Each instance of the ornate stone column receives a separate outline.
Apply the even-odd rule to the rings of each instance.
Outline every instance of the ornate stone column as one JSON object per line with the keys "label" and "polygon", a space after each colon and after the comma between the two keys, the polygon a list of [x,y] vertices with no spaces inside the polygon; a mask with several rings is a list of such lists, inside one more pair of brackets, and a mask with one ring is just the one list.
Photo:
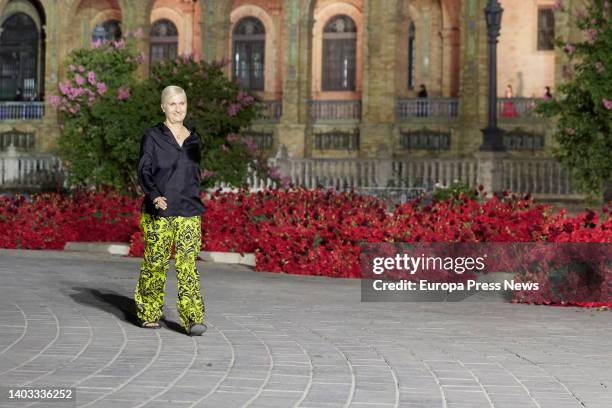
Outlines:
{"label": "ornate stone column", "polygon": [[363,155],[390,161],[394,143],[393,130],[395,120],[396,90],[396,76],[398,75],[396,67],[396,51],[399,41],[396,33],[399,16],[397,12],[398,8],[398,0],[366,0],[364,6],[364,35],[362,90],[362,118],[360,128],[360,150]]}
{"label": "ornate stone column", "polygon": [[141,52],[144,57],[143,63],[137,68],[137,75],[142,78],[148,76],[150,63],[149,59],[150,33],[151,26],[150,21],[150,14],[154,1],[152,0],[141,0],[137,2],[129,1],[121,1],[123,16],[122,30],[124,34],[137,32],[137,30],[142,31],[142,37],[137,39],[136,43],[138,51]]}
{"label": "ornate stone column", "polygon": [[[40,151],[53,151],[56,149],[59,132],[57,125],[57,113],[55,108],[48,103],[49,97],[58,93],[58,82],[60,78],[62,61],[61,60],[62,46],[67,43],[63,39],[62,24],[63,24],[62,17],[59,7],[50,7],[45,9],[46,16],[45,33],[45,44],[44,81],[45,113],[41,130],[36,136],[36,149]],[[68,3],[64,6],[68,9]]]}
{"label": "ornate stone column", "polygon": [[454,97],[458,95],[459,81],[459,69],[460,35],[459,27],[451,27],[449,28],[443,28],[441,34],[443,51],[441,69],[442,67],[442,96],[449,97]]}
{"label": "ornate stone column", "polygon": [[230,15],[232,8],[232,1],[205,0],[200,0],[201,12],[201,23],[202,52],[201,54],[203,59],[208,62],[219,61],[229,58],[228,51],[230,36]]}
{"label": "ornate stone column", "polygon": [[282,111],[281,122],[277,127],[280,146],[285,146],[289,157],[303,157],[308,154],[306,142],[309,129],[308,112],[308,102],[310,98],[311,69],[312,31],[312,5],[310,1],[290,0],[283,0],[282,56],[283,60]]}
{"label": "ornate stone column", "polygon": [[459,120],[461,132],[458,147],[459,154],[470,155],[478,150],[482,140],[482,135],[480,129],[486,124],[487,80],[487,65],[488,61],[487,52],[486,26],[483,12],[485,0],[466,0],[461,3],[461,16],[460,69],[459,100]]}

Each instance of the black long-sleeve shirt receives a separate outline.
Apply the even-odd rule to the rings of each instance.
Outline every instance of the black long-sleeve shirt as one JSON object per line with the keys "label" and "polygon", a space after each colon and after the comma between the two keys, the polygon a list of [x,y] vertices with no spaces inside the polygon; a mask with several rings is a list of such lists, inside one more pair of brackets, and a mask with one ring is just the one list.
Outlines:
{"label": "black long-sleeve shirt", "polygon": [[[201,178],[199,165],[201,154],[201,141],[193,126],[185,125],[191,132],[180,147],[171,131],[163,122],[156,126],[149,129],[143,135],[140,147],[140,155],[138,167],[138,181],[145,195],[142,211],[152,215],[165,217],[174,216],[183,216],[187,217],[201,215],[204,210],[204,206],[199,196],[199,189]],[[156,209],[153,200],[161,195],[167,199],[167,210]]]}

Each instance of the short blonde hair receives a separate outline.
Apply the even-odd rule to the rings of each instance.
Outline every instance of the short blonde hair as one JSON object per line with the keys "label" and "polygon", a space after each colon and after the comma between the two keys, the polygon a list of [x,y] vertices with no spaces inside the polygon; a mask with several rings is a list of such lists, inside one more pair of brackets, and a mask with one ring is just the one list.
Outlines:
{"label": "short blonde hair", "polygon": [[161,104],[164,104],[164,101],[169,97],[176,95],[184,95],[186,99],[186,93],[184,89],[178,86],[173,85],[169,85],[162,90],[161,97]]}

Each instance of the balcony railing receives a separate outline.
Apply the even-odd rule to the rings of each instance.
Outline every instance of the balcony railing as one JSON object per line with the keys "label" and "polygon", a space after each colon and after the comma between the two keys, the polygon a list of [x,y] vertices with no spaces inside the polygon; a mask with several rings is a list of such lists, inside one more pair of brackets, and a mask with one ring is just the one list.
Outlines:
{"label": "balcony railing", "polygon": [[274,100],[272,101],[264,101],[260,102],[262,109],[258,114],[256,121],[263,122],[278,122],[282,115],[282,100]]}
{"label": "balcony railing", "polygon": [[361,100],[313,100],[309,102],[310,117],[315,121],[324,120],[359,120],[361,117]]}
{"label": "balcony railing", "polygon": [[542,117],[534,111],[538,102],[542,101],[542,99],[530,98],[498,98],[497,103],[497,115],[500,120],[527,119],[534,119]]}
{"label": "balcony railing", "polygon": [[526,130],[519,128],[504,131],[503,136],[503,142],[505,147],[509,150],[519,150],[535,152],[537,150],[543,150],[545,143],[545,134]]}
{"label": "balcony railing", "polygon": [[420,129],[414,129],[400,132],[400,149],[407,150],[419,149],[439,151],[440,150],[449,150],[451,147],[451,131],[441,131],[424,128]]}
{"label": "balcony railing", "polygon": [[398,119],[421,118],[434,117],[438,118],[442,117],[449,118],[454,118],[458,116],[459,104],[459,100],[456,98],[407,98],[403,99],[398,99],[396,106]]}
{"label": "balcony railing", "polygon": [[359,150],[360,142],[360,133],[358,128],[351,131],[342,131],[336,130],[329,132],[314,133],[314,148],[317,150],[347,150],[351,151],[355,150]]}
{"label": "balcony railing", "polygon": [[0,102],[0,120],[17,120],[40,119],[44,116],[44,102],[40,101],[11,101],[7,102]]}
{"label": "balcony railing", "polygon": [[248,130],[243,133],[245,138],[251,138],[257,147],[259,151],[267,150],[271,149],[274,143],[274,136],[273,132],[263,131],[258,131]]}

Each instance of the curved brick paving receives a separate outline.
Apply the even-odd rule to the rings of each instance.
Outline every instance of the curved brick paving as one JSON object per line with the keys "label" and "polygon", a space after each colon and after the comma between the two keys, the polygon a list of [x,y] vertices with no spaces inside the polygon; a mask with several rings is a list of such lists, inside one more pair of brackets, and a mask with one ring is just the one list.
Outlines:
{"label": "curved brick paving", "polygon": [[[612,313],[579,309],[512,305],[495,300],[454,303],[360,303],[359,281],[256,273],[244,267],[200,263],[210,329],[202,338],[191,338],[179,332],[175,305],[176,279],[170,274],[165,328],[147,331],[133,325],[131,294],[137,278],[139,260],[61,252],[0,250],[0,385],[77,387],[78,407],[262,407],[343,407],[366,408],[420,407],[477,408],[481,407],[518,408],[612,407]],[[7,407],[25,406],[45,407],[41,404],[0,404]],[[60,408],[59,402],[45,405]]]}

